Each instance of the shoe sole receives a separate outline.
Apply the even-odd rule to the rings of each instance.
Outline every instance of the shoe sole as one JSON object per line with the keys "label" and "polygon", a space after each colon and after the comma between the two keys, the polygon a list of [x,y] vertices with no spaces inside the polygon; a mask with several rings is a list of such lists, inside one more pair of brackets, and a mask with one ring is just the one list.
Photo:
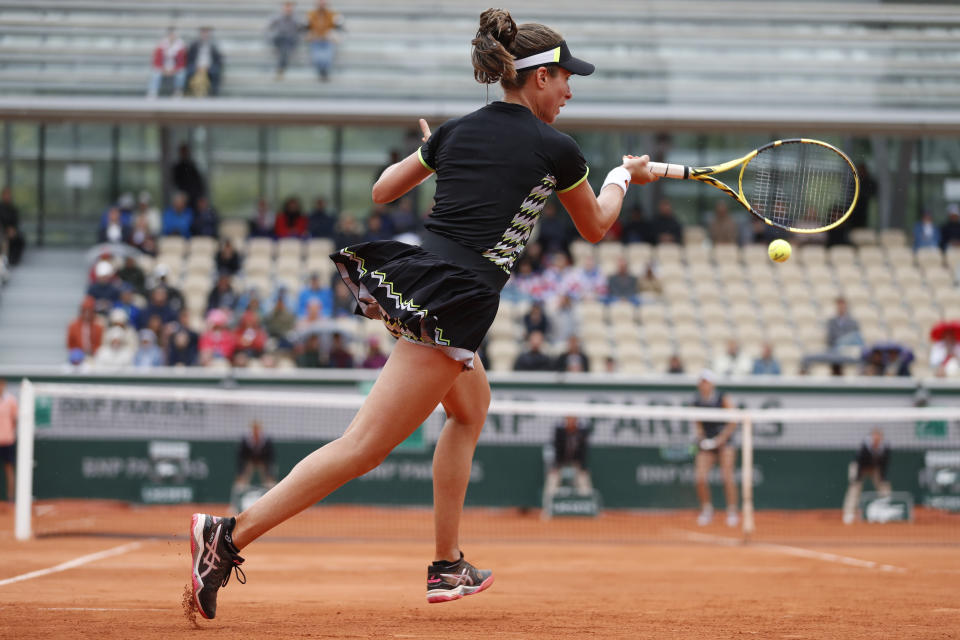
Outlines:
{"label": "shoe sole", "polygon": [[193,590],[193,599],[197,612],[205,619],[213,619],[213,616],[207,616],[199,602],[198,595],[203,586],[203,582],[199,575],[199,563],[201,555],[203,536],[204,523],[206,516],[202,514],[193,514],[191,519],[190,536],[190,543],[192,562],[191,578]]}
{"label": "shoe sole", "polygon": [[478,586],[471,586],[461,585],[451,590],[436,590],[427,592],[427,599],[428,603],[436,603],[447,602],[457,600],[469,595],[475,594],[485,590],[493,584],[495,576],[491,575]]}

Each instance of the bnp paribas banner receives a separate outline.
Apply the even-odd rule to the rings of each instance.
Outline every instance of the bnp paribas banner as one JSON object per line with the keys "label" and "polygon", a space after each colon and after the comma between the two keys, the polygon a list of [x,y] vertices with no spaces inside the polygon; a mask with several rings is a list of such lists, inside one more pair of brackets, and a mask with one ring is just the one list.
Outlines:
{"label": "bnp paribas banner", "polygon": [[[347,395],[361,401],[364,387],[353,385],[345,395],[326,390],[273,393],[267,390],[218,392],[207,397],[100,397],[95,392],[70,395],[39,395],[37,399],[37,434],[40,439],[138,439],[158,437],[196,441],[238,441],[255,421],[261,424],[265,433],[279,441],[329,441],[339,436],[354,417],[355,408],[336,404]],[[692,442],[696,425],[688,420],[647,419],[628,417],[598,417],[589,407],[610,405],[676,407],[691,405],[695,396],[692,387],[639,387],[608,390],[600,386],[544,385],[534,390],[523,388],[495,388],[493,400],[513,401],[511,411],[491,411],[480,442],[486,445],[528,445],[549,443],[561,416],[537,414],[537,406],[578,403],[585,407],[575,416],[592,429],[591,442],[594,446],[682,447]],[[881,426],[893,447],[913,449],[960,445],[960,423],[869,423],[831,422],[828,415],[822,422],[759,422],[754,425],[755,449],[853,449],[876,426]],[[906,408],[915,405],[913,390],[876,388],[867,390],[786,388],[754,388],[733,388],[726,393],[735,407],[755,409],[803,409]],[[439,410],[425,423],[416,436],[426,443],[435,442],[443,425],[443,414]],[[935,396],[931,404],[960,406],[960,395]],[[530,402],[529,409],[517,409],[517,402]]]}

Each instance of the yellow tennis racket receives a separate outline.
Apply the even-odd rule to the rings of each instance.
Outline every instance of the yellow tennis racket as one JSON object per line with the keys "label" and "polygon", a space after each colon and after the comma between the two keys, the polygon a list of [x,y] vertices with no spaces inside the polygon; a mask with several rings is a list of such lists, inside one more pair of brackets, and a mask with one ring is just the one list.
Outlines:
{"label": "yellow tennis racket", "polygon": [[[829,230],[841,224],[851,213],[859,196],[859,178],[851,159],[834,146],[818,140],[799,138],[773,141],[740,158],[719,165],[706,167],[690,167],[676,164],[649,162],[651,173],[662,177],[697,180],[718,188],[768,224],[796,233],[812,234]],[[740,167],[737,191],[713,176]]]}

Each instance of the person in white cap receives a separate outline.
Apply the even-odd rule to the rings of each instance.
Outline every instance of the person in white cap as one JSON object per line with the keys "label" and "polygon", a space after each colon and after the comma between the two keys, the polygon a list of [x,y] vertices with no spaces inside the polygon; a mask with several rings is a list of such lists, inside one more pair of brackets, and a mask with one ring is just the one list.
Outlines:
{"label": "person in white cap", "polygon": [[[731,527],[737,526],[739,519],[737,507],[738,491],[734,479],[734,471],[736,459],[736,448],[732,438],[737,426],[737,422],[709,422],[704,421],[696,423],[698,449],[695,460],[695,478],[697,494],[702,509],[697,519],[698,525],[705,526],[712,521],[713,509],[708,480],[709,473],[719,459],[723,478],[727,511],[726,524]],[[716,389],[716,376],[710,369],[704,369],[698,376],[698,389],[693,402],[694,406],[706,408],[732,408],[732,403],[726,395]]]}

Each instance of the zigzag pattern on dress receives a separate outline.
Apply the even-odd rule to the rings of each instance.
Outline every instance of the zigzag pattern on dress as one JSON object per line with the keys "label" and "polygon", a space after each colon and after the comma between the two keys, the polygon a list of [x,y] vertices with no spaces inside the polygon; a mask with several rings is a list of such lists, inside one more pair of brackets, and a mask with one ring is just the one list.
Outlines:
{"label": "zigzag pattern on dress", "polygon": [[482,255],[496,264],[506,272],[510,272],[516,259],[523,250],[533,231],[534,226],[548,199],[556,187],[556,178],[551,175],[546,175],[524,200],[519,211],[514,217],[510,225],[505,231],[501,239],[495,247],[486,251]]}

